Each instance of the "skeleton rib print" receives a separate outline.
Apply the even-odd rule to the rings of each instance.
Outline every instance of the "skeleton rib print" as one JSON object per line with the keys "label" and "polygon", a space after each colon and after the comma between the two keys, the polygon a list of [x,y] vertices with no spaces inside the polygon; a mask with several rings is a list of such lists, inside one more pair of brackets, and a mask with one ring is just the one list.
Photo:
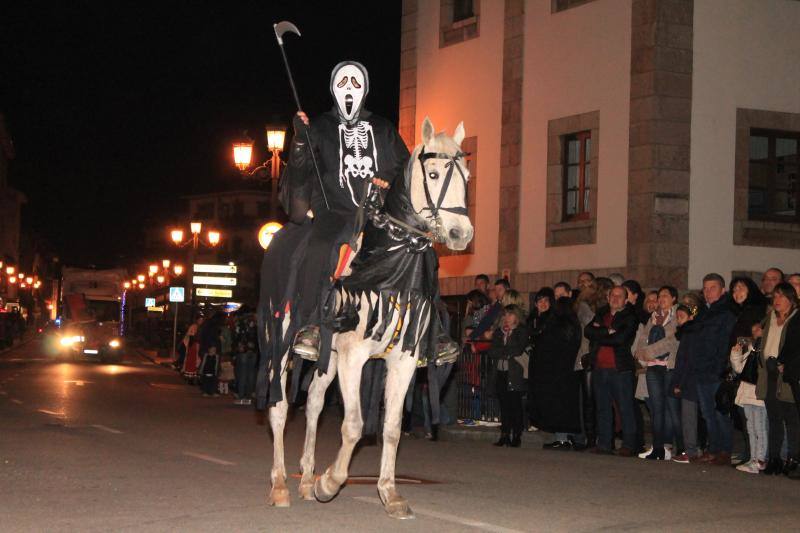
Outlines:
{"label": "skeleton rib print", "polygon": [[[341,188],[347,187],[354,205],[359,203],[354,192],[350,178],[357,178],[363,179],[375,177],[378,168],[377,150],[372,126],[368,121],[359,121],[353,128],[340,123],[338,127],[339,139],[339,184]],[[370,144],[372,149],[370,157],[369,152]]]}

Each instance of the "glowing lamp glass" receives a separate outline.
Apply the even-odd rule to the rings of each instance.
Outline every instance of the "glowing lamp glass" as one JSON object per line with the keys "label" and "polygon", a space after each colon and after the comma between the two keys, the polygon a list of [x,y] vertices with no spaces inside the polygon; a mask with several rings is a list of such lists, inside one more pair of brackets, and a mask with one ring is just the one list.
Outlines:
{"label": "glowing lamp glass", "polygon": [[26,283],[28,284],[32,284],[33,282],[33,277],[29,276],[25,278]]}
{"label": "glowing lamp glass", "polygon": [[269,151],[274,152],[280,152],[283,150],[285,139],[285,129],[272,127],[266,130],[267,144]]}
{"label": "glowing lamp glass", "polygon": [[180,244],[183,240],[183,230],[177,229],[176,230],[172,230],[170,234],[171,238],[172,241],[176,244]]}
{"label": "glowing lamp glass", "polygon": [[15,272],[15,267],[11,266],[7,266],[9,267],[6,267],[6,274],[11,275],[13,275]]}
{"label": "glowing lamp glass", "polygon": [[200,222],[191,222],[190,225],[190,229],[192,234],[196,235],[200,233],[202,229],[202,223]]}
{"label": "glowing lamp glass", "polygon": [[137,280],[140,284],[144,282],[145,280],[145,276],[144,274],[141,274],[137,275]]}
{"label": "glowing lamp glass", "polygon": [[183,270],[184,270],[182,265],[174,265],[173,268],[173,270],[176,276],[180,276],[183,272]]}
{"label": "glowing lamp glass", "polygon": [[253,144],[244,142],[246,143],[235,143],[233,146],[234,163],[239,170],[243,171],[249,167],[251,162],[252,156]]}
{"label": "glowing lamp glass", "polygon": [[149,265],[149,273],[154,275],[155,274],[158,272],[159,268],[157,264],[153,264]]}
{"label": "glowing lamp glass", "polygon": [[171,262],[169,259],[166,259],[162,260],[162,266],[164,269],[168,269],[170,266]]}
{"label": "glowing lamp glass", "polygon": [[160,275],[156,277],[156,279],[157,283],[162,284],[164,283],[165,279],[166,278],[162,275]]}
{"label": "glowing lamp glass", "polygon": [[219,232],[215,231],[209,231],[208,234],[208,241],[210,245],[215,246],[219,244],[221,236]]}

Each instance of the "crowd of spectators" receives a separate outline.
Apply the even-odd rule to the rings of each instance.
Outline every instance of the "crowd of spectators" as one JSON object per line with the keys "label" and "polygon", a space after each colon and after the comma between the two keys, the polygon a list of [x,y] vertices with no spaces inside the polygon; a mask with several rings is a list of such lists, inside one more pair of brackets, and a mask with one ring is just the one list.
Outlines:
{"label": "crowd of spectators", "polygon": [[251,312],[246,310],[229,315],[219,311],[206,318],[199,316],[190,324],[179,346],[175,366],[189,382],[200,386],[204,397],[215,397],[221,395],[227,395],[235,391],[235,405],[251,405],[253,399],[258,360],[256,316]]}
{"label": "crowd of spectators", "polygon": [[[524,430],[537,429],[555,434],[555,439],[543,447],[552,450],[572,450],[681,463],[732,465],[746,473],[782,474],[800,480],[800,318],[797,314],[800,273],[786,277],[779,268],[770,268],[758,284],[748,277],[735,277],[728,285],[720,274],[710,273],[702,278],[702,291],[681,293],[669,284],[646,292],[638,282],[615,275],[600,277],[582,271],[574,289],[567,280],[539,289],[527,301],[503,278],[491,284],[487,275],[476,276],[474,290],[469,293],[465,331],[465,354],[482,357],[487,362],[484,389],[500,401],[501,436],[495,445],[518,447]],[[745,451],[732,458],[736,428],[744,434]]]}

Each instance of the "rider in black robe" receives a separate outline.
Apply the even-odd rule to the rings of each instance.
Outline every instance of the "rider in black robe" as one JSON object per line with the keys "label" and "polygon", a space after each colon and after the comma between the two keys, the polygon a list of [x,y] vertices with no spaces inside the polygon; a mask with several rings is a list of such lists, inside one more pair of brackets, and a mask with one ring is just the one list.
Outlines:
{"label": "rider in black robe", "polygon": [[[280,200],[289,217],[287,225],[277,233],[264,256],[261,273],[261,297],[259,306],[261,359],[258,383],[258,406],[262,408],[281,400],[279,361],[293,341],[295,331],[304,326],[321,325],[318,368],[324,372],[328,367],[331,333],[323,324],[324,303],[330,292],[340,250],[362,228],[356,228],[356,212],[374,177],[390,184],[402,176],[410,154],[395,127],[388,121],[362,108],[369,88],[368,74],[364,66],[354,61],[345,61],[333,68],[330,87],[335,101],[334,109],[312,120],[307,127],[312,146],[307,144],[305,124],[299,115],[294,121],[295,133],[287,167],[281,179]],[[285,330],[283,320],[287,311],[291,311],[291,323]],[[319,170],[322,188],[314,167],[314,158]],[[268,384],[268,372],[274,370],[272,380]]]}

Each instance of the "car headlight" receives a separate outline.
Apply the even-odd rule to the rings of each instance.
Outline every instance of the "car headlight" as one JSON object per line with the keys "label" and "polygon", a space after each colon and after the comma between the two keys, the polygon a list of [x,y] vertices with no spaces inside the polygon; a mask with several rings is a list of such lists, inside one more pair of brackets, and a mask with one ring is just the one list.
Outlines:
{"label": "car headlight", "polygon": [[65,336],[60,339],[60,344],[63,346],[70,346],[75,343],[84,342],[85,338],[83,336],[76,335],[72,336]]}
{"label": "car headlight", "polygon": [[118,348],[122,345],[121,344],[120,340],[116,339],[113,339],[108,343],[111,348]]}

